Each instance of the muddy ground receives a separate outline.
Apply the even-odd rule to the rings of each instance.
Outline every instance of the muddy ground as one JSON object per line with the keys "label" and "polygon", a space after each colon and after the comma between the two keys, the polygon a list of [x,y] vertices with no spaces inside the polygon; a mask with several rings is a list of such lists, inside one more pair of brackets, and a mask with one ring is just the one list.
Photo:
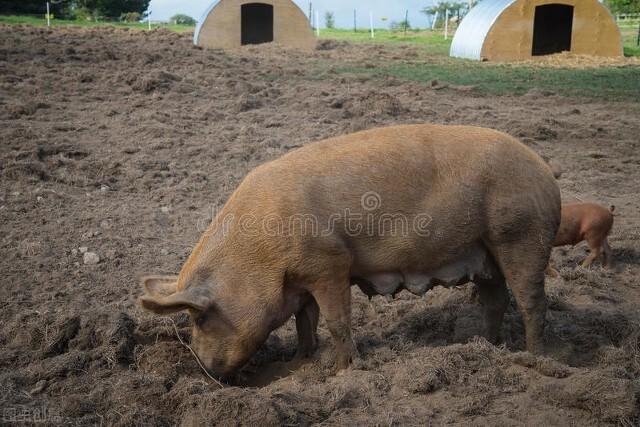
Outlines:
{"label": "muddy ground", "polygon": [[[363,46],[326,42],[314,53],[287,52],[271,46],[226,53],[192,47],[190,36],[161,31],[141,32],[118,29],[47,29],[0,26],[0,272],[0,403],[2,424],[45,419],[49,424],[98,425],[324,424],[397,425],[455,424],[500,425],[635,425],[639,424],[640,366],[640,112],[639,105],[563,97],[537,89],[519,97],[482,96],[471,88],[447,87],[339,74],[336,70],[345,63],[369,67],[377,61],[429,61],[415,46]],[[560,183],[565,201],[586,200],[616,205],[618,214],[610,241],[618,264],[612,270],[576,267],[588,251],[583,247],[556,249],[553,257],[562,277],[547,280],[549,329],[553,358],[535,357],[525,352],[522,320],[512,302],[503,327],[504,346],[494,347],[481,338],[481,314],[471,285],[453,289],[437,288],[422,298],[403,293],[395,300],[376,297],[371,301],[354,289],[353,322],[360,357],[352,370],[333,376],[331,343],[324,323],[320,326],[321,346],[315,359],[299,367],[289,363],[296,349],[293,322],[275,332],[243,372],[244,386],[220,387],[205,377],[176,336],[171,321],[144,313],[136,304],[141,274],[178,272],[204,227],[249,169],[311,141],[379,125],[421,122],[473,124],[505,130],[565,169]],[[187,315],[171,317],[185,341],[190,335]]]}

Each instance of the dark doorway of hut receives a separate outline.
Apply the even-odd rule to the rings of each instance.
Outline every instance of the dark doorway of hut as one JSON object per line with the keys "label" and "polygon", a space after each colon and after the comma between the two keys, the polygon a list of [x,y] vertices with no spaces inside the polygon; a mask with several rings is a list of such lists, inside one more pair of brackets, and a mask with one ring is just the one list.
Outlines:
{"label": "dark doorway of hut", "polygon": [[535,10],[533,39],[532,54],[534,56],[552,54],[571,50],[571,42],[574,6],[559,4],[547,4],[545,5],[537,6]]}
{"label": "dark doorway of hut", "polygon": [[250,3],[241,5],[241,41],[242,45],[267,43],[273,41],[273,6],[268,4],[258,3]]}

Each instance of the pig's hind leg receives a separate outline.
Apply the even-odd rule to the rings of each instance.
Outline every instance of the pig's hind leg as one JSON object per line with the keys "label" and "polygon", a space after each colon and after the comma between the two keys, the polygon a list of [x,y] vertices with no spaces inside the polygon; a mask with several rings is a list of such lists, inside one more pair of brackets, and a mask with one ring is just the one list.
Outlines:
{"label": "pig's hind leg", "polygon": [[602,256],[602,252],[604,237],[597,235],[587,235],[586,240],[590,250],[590,255],[581,263],[582,267],[587,268],[596,260]]}
{"label": "pig's hind leg", "polygon": [[525,329],[527,350],[533,354],[544,354],[544,335],[546,308],[546,298],[544,288],[544,272],[548,264],[553,236],[551,233],[546,233],[545,241],[539,243],[535,241],[531,242],[526,240],[502,242],[494,245],[492,251],[518,306],[523,318]]}
{"label": "pig's hind leg", "polygon": [[310,357],[316,351],[318,342],[317,337],[317,329],[319,317],[319,309],[318,305],[313,297],[309,297],[309,301],[295,314],[298,342],[298,346],[295,358],[298,359],[302,359]]}

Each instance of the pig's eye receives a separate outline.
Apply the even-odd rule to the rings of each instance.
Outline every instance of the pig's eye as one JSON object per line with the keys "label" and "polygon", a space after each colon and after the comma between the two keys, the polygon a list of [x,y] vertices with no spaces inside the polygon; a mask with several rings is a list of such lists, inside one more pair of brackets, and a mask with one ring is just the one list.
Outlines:
{"label": "pig's eye", "polygon": [[205,315],[201,315],[203,316],[199,316],[196,320],[195,323],[197,327],[202,328],[204,325],[206,321],[206,317]]}

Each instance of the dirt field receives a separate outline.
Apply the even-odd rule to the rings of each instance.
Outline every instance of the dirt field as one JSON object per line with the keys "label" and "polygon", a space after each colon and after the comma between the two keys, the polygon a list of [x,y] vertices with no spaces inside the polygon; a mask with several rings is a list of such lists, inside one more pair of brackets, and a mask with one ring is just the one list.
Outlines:
{"label": "dirt field", "polygon": [[[2,273],[0,327],[0,402],[2,425],[42,419],[51,424],[103,425],[275,425],[288,424],[404,425],[451,424],[504,425],[639,425],[640,366],[640,105],[565,97],[535,89],[520,97],[486,97],[470,88],[412,83],[341,74],[335,70],[346,62],[368,67],[372,59],[402,62],[420,55],[415,47],[362,45],[326,42],[314,54],[283,52],[275,47],[251,48],[235,53],[194,49],[188,36],[162,31],[144,32],[110,29],[42,29],[0,26],[0,269]],[[582,246],[555,250],[553,259],[562,277],[547,280],[549,337],[553,358],[535,357],[525,352],[522,319],[512,302],[503,327],[505,346],[495,347],[480,337],[481,312],[471,285],[453,289],[436,288],[421,299],[402,292],[396,300],[376,297],[371,301],[354,288],[353,324],[360,357],[354,368],[337,377],[332,373],[333,349],[323,323],[317,359],[298,367],[287,363],[296,351],[293,322],[275,332],[243,372],[243,386],[221,388],[204,376],[189,353],[178,340],[170,321],[147,314],[136,306],[141,274],[177,272],[212,216],[251,168],[314,140],[380,125],[421,122],[476,124],[508,132],[562,166],[564,174],[559,181],[565,201],[580,199],[615,205],[618,214],[610,240],[617,263],[613,270],[575,267],[588,251]],[[187,315],[172,316],[184,340],[190,335]]]}

